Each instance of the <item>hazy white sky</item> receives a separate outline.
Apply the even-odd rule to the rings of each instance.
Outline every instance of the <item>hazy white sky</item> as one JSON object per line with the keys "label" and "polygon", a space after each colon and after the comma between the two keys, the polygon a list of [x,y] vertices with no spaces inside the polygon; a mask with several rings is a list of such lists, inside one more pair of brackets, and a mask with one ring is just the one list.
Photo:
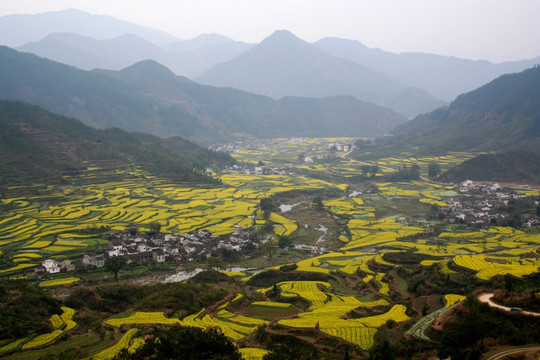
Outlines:
{"label": "hazy white sky", "polygon": [[244,42],[258,42],[278,29],[287,29],[306,41],[312,42],[328,36],[358,40],[368,46],[394,52],[412,51],[433,53],[471,59],[484,59],[496,62],[529,58],[540,56],[540,0],[16,0],[0,0],[0,16],[12,14],[31,14],[73,8],[94,14],[109,15],[119,19],[162,30],[182,39],[190,39],[202,33],[219,33]]}

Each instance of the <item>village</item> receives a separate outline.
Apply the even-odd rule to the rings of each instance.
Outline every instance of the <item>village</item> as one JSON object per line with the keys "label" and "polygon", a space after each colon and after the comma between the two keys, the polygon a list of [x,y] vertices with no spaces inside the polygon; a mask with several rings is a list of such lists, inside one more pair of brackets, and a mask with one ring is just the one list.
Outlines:
{"label": "village", "polygon": [[[461,223],[479,227],[484,227],[490,225],[505,225],[509,220],[510,215],[507,210],[508,206],[513,202],[526,199],[526,195],[515,191],[509,188],[503,188],[498,183],[490,184],[475,183],[469,179],[459,184],[459,192],[463,195],[451,198],[448,203],[449,207],[440,209],[444,215],[443,222],[454,223]],[[540,217],[536,214],[526,214],[520,218],[518,227],[531,227],[540,225]],[[538,207],[540,202],[535,201],[533,206]]]}
{"label": "village", "polygon": [[[82,270],[104,267],[106,259],[115,256],[124,256],[130,264],[140,265],[169,262],[181,264],[195,260],[204,260],[213,256],[237,258],[241,254],[257,248],[268,241],[270,237],[261,235],[235,224],[232,235],[213,236],[207,229],[180,235],[164,234],[153,231],[141,234],[134,228],[108,235],[109,244],[107,248],[98,250],[97,252],[84,254],[82,260]],[[527,199],[525,195],[508,188],[504,188],[496,184],[476,184],[468,179],[459,185],[460,195],[451,198],[447,207],[439,208],[438,217],[443,223],[454,224],[465,224],[482,228],[492,225],[505,225],[510,215],[506,209],[511,202]],[[34,270],[36,274],[43,273],[53,274],[58,272],[79,270],[70,259],[43,259],[41,266]],[[540,226],[540,216],[536,214],[527,214],[520,218],[520,227]],[[295,248],[315,254],[325,252],[323,247],[294,244]],[[401,220],[407,224],[418,223],[409,217]],[[427,233],[433,232],[433,224],[425,224]],[[534,206],[538,208],[539,202],[535,201]]]}
{"label": "village", "polygon": [[[314,146],[299,153],[296,159],[301,163],[309,164],[329,158],[338,158],[338,153],[347,153],[356,147],[352,141],[346,142],[337,142],[327,143],[321,146]],[[286,140],[280,139],[239,141],[227,144],[213,145],[209,147],[210,150],[230,153],[234,153],[246,150],[255,150],[265,147],[272,147],[284,142],[294,144],[307,142],[310,138],[300,137],[294,137]],[[255,175],[294,175],[298,172],[290,169],[285,169],[263,163],[265,161],[259,161],[258,164],[244,163],[231,165],[224,168],[224,173],[229,173]],[[212,173],[212,168],[207,170]]]}
{"label": "village", "polygon": [[[82,259],[83,269],[100,268],[104,266],[106,259],[115,256],[122,256],[126,258],[129,264],[146,265],[152,262],[156,263],[173,262],[178,264],[199,259],[205,259],[212,256],[227,256],[247,250],[253,250],[269,239],[252,234],[245,228],[235,225],[233,233],[229,235],[214,236],[207,230],[184,234],[180,236],[169,234],[162,234],[152,231],[141,234],[134,228],[117,233],[108,236],[109,244],[108,248],[97,252],[84,254]],[[75,271],[75,267],[71,260],[55,259],[47,259],[42,261],[42,266],[35,269],[36,273],[44,272],[52,274],[64,271]]]}

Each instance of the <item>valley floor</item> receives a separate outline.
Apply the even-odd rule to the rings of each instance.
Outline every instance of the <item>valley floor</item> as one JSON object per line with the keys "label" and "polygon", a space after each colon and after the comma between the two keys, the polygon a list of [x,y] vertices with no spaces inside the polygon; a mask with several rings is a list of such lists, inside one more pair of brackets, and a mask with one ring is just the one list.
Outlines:
{"label": "valley floor", "polygon": [[[268,359],[296,348],[298,359],[311,358],[334,359],[374,357],[419,358],[426,356],[462,356],[486,352],[493,346],[516,342],[533,343],[539,327],[521,313],[509,313],[483,307],[475,298],[479,293],[494,292],[509,305],[531,311],[540,311],[538,280],[540,261],[540,229],[534,224],[540,193],[532,188],[490,190],[491,186],[441,184],[420,179],[396,180],[389,176],[404,166],[418,165],[421,176],[427,176],[428,164],[436,162],[444,169],[470,158],[471,154],[455,153],[432,157],[413,157],[408,153],[361,163],[347,158],[355,142],[349,138],[305,139],[279,139],[245,148],[232,154],[240,163],[217,175],[222,184],[211,186],[173,183],[150,176],[139,169],[126,169],[120,181],[106,182],[107,173],[91,167],[77,178],[65,179],[74,185],[33,185],[7,188],[0,205],[0,275],[6,284],[25,283],[62,300],[61,312],[48,314],[48,331],[27,331],[26,336],[7,335],[0,338],[0,354],[12,359],[45,357],[109,359],[126,349],[134,353],[156,331],[175,325],[205,329],[214,328],[236,344],[244,359]],[[473,341],[460,348],[454,345],[471,314],[483,320],[488,315],[493,326],[468,335]],[[117,269],[119,283],[113,281],[113,271],[109,266],[95,268],[82,262],[91,255],[95,261],[119,255],[130,263]],[[181,282],[163,282],[176,268],[204,270]],[[508,220],[520,208],[520,226],[509,226]],[[12,321],[15,314],[0,312]],[[514,334],[502,330],[512,327]]]}

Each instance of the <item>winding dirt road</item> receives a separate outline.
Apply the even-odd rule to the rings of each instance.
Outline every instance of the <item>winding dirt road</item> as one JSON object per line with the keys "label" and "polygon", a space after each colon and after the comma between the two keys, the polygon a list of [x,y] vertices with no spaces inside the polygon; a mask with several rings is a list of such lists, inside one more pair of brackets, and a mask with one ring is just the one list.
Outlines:
{"label": "winding dirt road", "polygon": [[[486,303],[490,306],[493,307],[506,311],[510,312],[511,308],[494,303],[491,299],[492,298],[494,294],[492,293],[486,293],[485,294],[481,294],[478,298],[480,302]],[[515,312],[522,315],[540,317],[540,313],[528,311],[523,311],[519,312]]]}
{"label": "winding dirt road", "polygon": [[[540,351],[540,347],[533,346],[531,347],[524,347],[501,351],[494,354],[490,356],[485,358],[484,360],[502,360],[507,358],[507,356],[518,355],[523,354],[534,353]],[[506,311],[510,312],[511,308],[494,303],[491,299],[494,294],[492,293],[486,293],[478,296],[480,302],[486,303],[490,306]],[[540,313],[528,311],[524,311],[520,312],[516,312],[516,314],[523,314],[521,315],[540,317]]]}
{"label": "winding dirt road", "polygon": [[502,360],[509,356],[521,354],[525,354],[532,353],[539,351],[540,351],[540,347],[522,347],[524,348],[519,348],[508,350],[502,351],[492,355],[489,357],[485,358],[485,360]]}

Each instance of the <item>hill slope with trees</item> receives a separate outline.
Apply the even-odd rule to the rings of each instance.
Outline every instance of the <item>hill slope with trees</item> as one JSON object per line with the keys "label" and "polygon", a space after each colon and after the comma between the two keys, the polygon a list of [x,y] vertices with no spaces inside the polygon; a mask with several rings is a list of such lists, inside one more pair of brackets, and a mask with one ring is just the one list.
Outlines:
{"label": "hill slope with trees", "polygon": [[234,163],[233,159],[226,154],[210,151],[179,137],[173,137],[164,139],[151,135],[139,133],[130,133],[117,129],[96,130],[78,121],[51,113],[37,106],[19,102],[2,100],[0,104],[0,151],[2,155],[0,185],[18,183],[38,179],[60,182],[64,181],[63,175],[76,173],[89,167],[98,167],[111,170],[123,168],[129,165],[140,166],[151,173],[176,181],[216,182],[204,173],[206,167],[217,166]]}
{"label": "hill slope with trees", "polygon": [[440,179],[447,181],[462,181],[466,179],[540,183],[540,169],[538,160],[540,155],[540,66],[536,66],[520,73],[504,75],[476,90],[459,96],[448,106],[420,116],[409,122],[398,126],[392,139],[383,139],[388,145],[386,151],[402,148],[415,148],[418,153],[429,154],[437,154],[452,151],[490,152],[467,161],[443,174]]}
{"label": "hill slope with trees", "polygon": [[513,150],[537,151],[540,143],[540,67],[536,66],[520,73],[504,75],[474,91],[458,96],[450,105],[420,116],[396,128],[395,137],[400,140],[423,148],[428,151],[494,151],[501,152]]}
{"label": "hill slope with trees", "polygon": [[480,181],[485,181],[494,180],[507,182],[530,183],[540,184],[540,162],[538,153],[522,151],[511,152],[498,154],[494,153],[480,155],[461,164],[450,169],[438,178],[444,181],[450,181],[457,182],[469,179]]}

